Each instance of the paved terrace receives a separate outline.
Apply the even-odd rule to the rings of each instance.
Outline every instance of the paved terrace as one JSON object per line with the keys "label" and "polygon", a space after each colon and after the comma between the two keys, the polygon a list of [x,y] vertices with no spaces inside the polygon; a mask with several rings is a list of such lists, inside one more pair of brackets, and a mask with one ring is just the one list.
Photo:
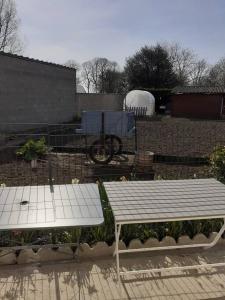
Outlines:
{"label": "paved terrace", "polygon": [[[225,268],[212,268],[179,272],[164,272],[161,274],[149,274],[127,277],[123,281],[121,295],[119,293],[119,288],[116,278],[115,258],[107,257],[100,259],[94,259],[76,262],[72,261],[43,264],[33,264],[21,265],[1,266],[0,271],[0,299],[12,300],[19,299],[29,299],[47,300],[54,299],[58,300],[87,299],[166,299],[225,299]],[[138,267],[143,268],[187,264],[223,262],[225,259],[225,247],[220,245],[215,248],[205,251],[198,250],[185,252],[183,251],[157,253],[134,255],[122,259],[121,264],[124,268]]]}

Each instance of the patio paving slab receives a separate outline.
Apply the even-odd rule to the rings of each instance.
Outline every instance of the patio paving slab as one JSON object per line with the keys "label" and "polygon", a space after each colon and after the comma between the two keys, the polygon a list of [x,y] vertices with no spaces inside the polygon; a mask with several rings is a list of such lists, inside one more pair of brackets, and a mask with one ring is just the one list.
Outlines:
{"label": "patio paving slab", "polygon": [[[123,277],[120,291],[116,276],[115,259],[110,257],[104,257],[100,259],[73,261],[68,261],[53,263],[0,266],[0,299],[12,300],[16,299],[39,300],[72,300],[77,299],[84,300],[89,299],[98,300],[105,299],[109,300],[114,299],[187,299],[225,299],[225,268],[206,268],[199,270],[162,272],[157,274],[143,274]],[[219,245],[215,248],[205,251],[195,249],[195,251],[180,251],[140,254],[130,255],[122,258],[121,265],[123,269],[158,267],[167,267],[177,265],[204,263],[216,263],[225,261],[225,248]]]}

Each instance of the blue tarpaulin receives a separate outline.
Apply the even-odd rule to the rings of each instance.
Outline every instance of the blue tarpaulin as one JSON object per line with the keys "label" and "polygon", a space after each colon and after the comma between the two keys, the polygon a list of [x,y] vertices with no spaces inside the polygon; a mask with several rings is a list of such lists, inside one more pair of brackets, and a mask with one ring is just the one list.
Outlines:
{"label": "blue tarpaulin", "polygon": [[82,116],[81,128],[78,132],[89,135],[98,135],[102,133],[102,131],[107,135],[114,135],[122,137],[129,137],[133,135],[135,128],[135,121],[133,112],[119,111],[83,111]]}

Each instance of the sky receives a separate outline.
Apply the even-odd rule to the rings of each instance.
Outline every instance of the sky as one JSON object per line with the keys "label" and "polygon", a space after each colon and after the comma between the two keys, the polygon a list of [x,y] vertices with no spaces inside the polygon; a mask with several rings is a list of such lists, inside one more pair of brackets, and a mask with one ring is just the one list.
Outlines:
{"label": "sky", "polygon": [[122,68],[127,57],[131,56],[144,45],[154,45],[158,42],[177,42],[183,47],[193,49],[200,58],[204,58],[213,65],[219,58],[225,57],[225,0],[15,0],[21,23],[20,31],[25,43],[24,55],[42,60],[64,64],[69,58],[81,63],[96,57],[105,57],[119,63]]}

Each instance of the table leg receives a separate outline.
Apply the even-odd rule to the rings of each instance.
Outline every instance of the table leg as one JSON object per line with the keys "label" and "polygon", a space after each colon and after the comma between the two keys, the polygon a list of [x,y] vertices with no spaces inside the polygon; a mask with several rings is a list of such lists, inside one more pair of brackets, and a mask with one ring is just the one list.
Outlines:
{"label": "table leg", "polygon": [[211,248],[211,247],[215,246],[217,242],[218,242],[225,230],[225,217],[224,219],[224,223],[223,225],[217,234],[213,241],[209,244],[205,246],[205,249]]}
{"label": "table leg", "polygon": [[[79,263],[79,254],[80,240],[80,236],[81,232],[80,234],[81,230],[80,232],[81,228],[78,227],[77,243],[77,247],[76,254],[77,252],[76,258],[76,262]],[[74,255],[75,257],[75,253],[74,251]]]}
{"label": "table leg", "polygon": [[[193,244],[185,245],[165,246],[159,247],[161,246],[155,247],[146,248],[132,249],[121,250],[119,251],[117,247],[114,254],[118,254],[118,269],[119,267],[119,253],[135,253],[150,251],[163,250],[181,249],[198,247],[199,248],[207,249],[212,247],[216,245],[217,241],[218,242],[225,230],[225,219],[224,217],[224,222],[221,228],[215,237],[210,243]],[[196,269],[200,269],[208,267],[220,267],[225,266],[225,263],[216,263],[212,264],[205,264],[186,266],[173,267],[159,268],[144,270],[120,271],[117,271],[119,279],[121,275],[130,274],[139,274],[143,273],[143,274],[151,272],[154,273],[165,271],[175,270],[176,271],[187,270]],[[119,237],[120,229],[119,227],[117,232],[117,225],[116,227],[116,233],[119,241]]]}
{"label": "table leg", "polygon": [[119,239],[121,228],[121,224],[118,225],[115,221],[115,248],[116,262],[117,278],[120,283],[120,275],[119,258]]}

